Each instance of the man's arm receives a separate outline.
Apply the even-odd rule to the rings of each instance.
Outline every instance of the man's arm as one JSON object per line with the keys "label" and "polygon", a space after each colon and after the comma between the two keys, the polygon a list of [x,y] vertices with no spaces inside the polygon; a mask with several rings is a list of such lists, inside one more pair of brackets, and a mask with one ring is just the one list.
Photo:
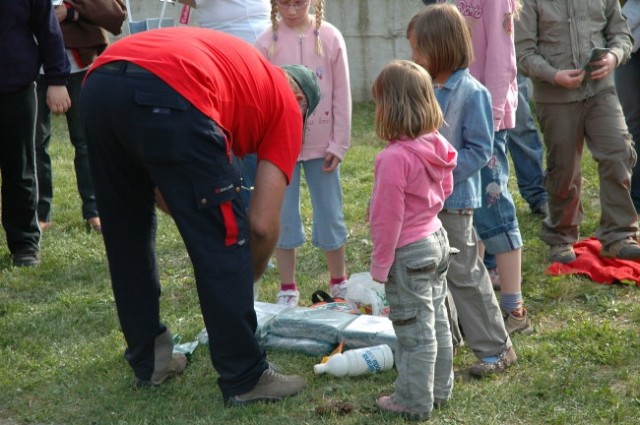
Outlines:
{"label": "man's arm", "polygon": [[276,245],[279,235],[280,212],[285,190],[287,185],[287,181],[284,173],[272,163],[266,160],[260,160],[258,164],[254,190],[252,194],[249,209],[250,247],[252,256],[254,279],[255,283],[263,274]]}

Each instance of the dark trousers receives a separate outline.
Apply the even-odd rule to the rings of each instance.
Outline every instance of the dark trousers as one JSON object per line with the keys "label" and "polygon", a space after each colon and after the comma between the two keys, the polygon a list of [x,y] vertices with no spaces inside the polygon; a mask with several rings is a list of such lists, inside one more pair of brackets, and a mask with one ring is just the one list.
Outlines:
{"label": "dark trousers", "polygon": [[160,288],[155,251],[156,223],[154,187],[159,188],[180,232],[192,263],[203,317],[209,336],[209,346],[212,362],[219,375],[218,383],[225,397],[241,394],[253,388],[267,366],[265,351],[258,345],[255,335],[257,323],[253,302],[253,279],[248,241],[248,223],[240,194],[241,172],[230,156],[226,140],[218,126],[162,81],[149,73],[101,68],[93,72],[86,81],[81,102],[85,114],[91,166],[114,294],[120,322],[127,344],[126,357],[138,378],[149,379],[152,372],[154,338],[165,329],[160,322],[159,302]]}
{"label": "dark trousers", "polygon": [[40,232],[37,221],[36,209],[37,197],[37,187],[35,165],[34,140],[34,126],[36,114],[36,105],[35,84],[32,84],[16,92],[5,94],[0,94],[0,136],[1,212],[2,224],[6,234],[9,250],[13,253],[22,250],[32,250],[36,252],[39,248]]}
{"label": "dark trousers", "polygon": [[[615,69],[615,81],[618,95],[625,117],[628,128],[634,140],[636,154],[640,157],[640,55],[640,51],[636,51],[631,56],[627,63]],[[632,171],[632,175],[630,191],[632,199],[636,212],[640,213],[640,161],[637,161]]]}
{"label": "dark trousers", "polygon": [[[82,215],[84,219],[98,217],[98,213],[87,151],[87,144],[81,114],[82,110],[79,105],[82,82],[86,72],[82,71],[70,75],[67,87],[71,100],[71,108],[65,113],[70,139],[75,151],[74,162],[78,191],[82,201]],[[36,124],[36,136],[35,140],[37,171],[39,193],[38,210],[38,217],[40,221],[47,222],[51,221],[51,210],[53,195],[53,184],[51,160],[49,153],[49,147],[51,135],[51,128],[50,111],[46,103],[46,93],[48,85],[42,76],[38,81],[37,89],[38,101],[38,112]]]}

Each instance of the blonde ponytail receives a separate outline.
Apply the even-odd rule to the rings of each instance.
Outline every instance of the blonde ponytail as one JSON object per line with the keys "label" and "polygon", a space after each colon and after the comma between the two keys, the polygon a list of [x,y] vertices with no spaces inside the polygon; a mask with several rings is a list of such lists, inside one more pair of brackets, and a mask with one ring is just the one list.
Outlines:
{"label": "blonde ponytail", "polygon": [[316,0],[314,10],[315,8],[315,18],[316,22],[314,31],[315,39],[315,44],[316,52],[321,58],[323,55],[323,48],[321,39],[320,34],[320,28],[322,24],[324,17],[324,0]]}
{"label": "blonde ponytail", "polygon": [[270,15],[272,26],[272,42],[267,55],[268,58],[271,59],[275,52],[276,47],[276,43],[278,39],[278,32],[277,34],[279,22],[278,17],[278,0],[271,0],[271,15]]}

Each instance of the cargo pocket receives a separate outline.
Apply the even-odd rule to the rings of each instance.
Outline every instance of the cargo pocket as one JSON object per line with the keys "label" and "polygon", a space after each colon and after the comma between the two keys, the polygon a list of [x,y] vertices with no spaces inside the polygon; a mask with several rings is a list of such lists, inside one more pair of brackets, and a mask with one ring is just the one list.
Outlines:
{"label": "cargo pocket", "polygon": [[407,285],[410,290],[418,294],[424,293],[425,289],[431,282],[434,278],[437,265],[437,262],[435,258],[426,258],[411,262],[407,262],[406,266],[407,280]]}
{"label": "cargo pocket", "polygon": [[246,229],[241,226],[246,220],[238,220],[239,215],[244,218],[244,212],[240,196],[242,180],[239,172],[233,172],[219,178],[214,181],[208,183],[195,186],[195,196],[199,211],[211,208],[217,208],[219,212],[224,229],[224,246],[230,246],[238,244],[242,244],[246,242]]}

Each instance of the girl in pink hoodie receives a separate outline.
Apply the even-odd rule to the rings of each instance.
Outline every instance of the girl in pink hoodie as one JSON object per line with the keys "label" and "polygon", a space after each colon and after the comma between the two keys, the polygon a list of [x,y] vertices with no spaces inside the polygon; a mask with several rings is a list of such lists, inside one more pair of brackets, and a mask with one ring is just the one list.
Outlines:
{"label": "girl in pink hoodie", "polygon": [[370,271],[374,280],[384,284],[390,311],[390,316],[397,338],[395,357],[398,374],[393,394],[379,398],[376,403],[381,410],[420,420],[429,419],[432,407],[448,400],[453,386],[452,343],[445,301],[447,290],[446,278],[450,250],[447,235],[438,217],[446,198],[451,194],[453,187],[452,172],[456,165],[457,152],[437,130],[443,123],[443,116],[433,91],[431,78],[423,68],[411,61],[397,60],[387,65],[373,83],[372,94],[376,104],[375,127],[377,135],[389,143],[376,157],[374,168],[374,185],[369,209],[370,228],[373,250]]}

